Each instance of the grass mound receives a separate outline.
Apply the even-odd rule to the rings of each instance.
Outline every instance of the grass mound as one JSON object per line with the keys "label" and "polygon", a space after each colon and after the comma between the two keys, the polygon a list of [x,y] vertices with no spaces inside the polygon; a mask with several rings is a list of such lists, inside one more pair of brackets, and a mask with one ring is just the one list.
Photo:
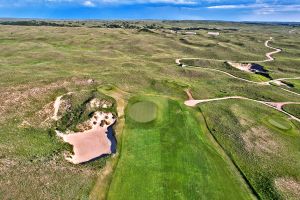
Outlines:
{"label": "grass mound", "polygon": [[138,102],[132,105],[129,109],[129,115],[131,118],[137,122],[143,123],[150,122],[156,119],[157,113],[157,107],[155,103],[148,101],[141,101],[143,102]]}
{"label": "grass mound", "polygon": [[290,105],[285,105],[283,106],[283,110],[295,116],[296,117],[300,118],[300,105],[298,104],[288,104]]}
{"label": "grass mound", "polygon": [[288,130],[292,128],[292,127],[289,122],[281,118],[276,117],[278,118],[271,117],[273,118],[269,118],[268,121],[270,124],[280,129],[284,130]]}

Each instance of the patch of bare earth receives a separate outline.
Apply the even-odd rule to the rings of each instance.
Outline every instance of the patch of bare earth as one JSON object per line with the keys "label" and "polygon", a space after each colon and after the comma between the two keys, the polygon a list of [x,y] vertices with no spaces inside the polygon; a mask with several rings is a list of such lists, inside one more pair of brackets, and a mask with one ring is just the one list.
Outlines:
{"label": "patch of bare earth", "polygon": [[278,152],[280,148],[280,146],[277,141],[275,141],[271,133],[264,127],[252,127],[243,134],[241,135],[245,145],[245,149],[249,152],[254,152],[258,154],[272,154]]}
{"label": "patch of bare earth", "polygon": [[[77,79],[73,78],[73,79],[63,81],[59,81],[45,85],[36,86],[28,85],[23,85],[14,87],[4,88],[0,89],[0,103],[1,101],[0,108],[0,122],[1,122],[8,118],[10,114],[24,114],[24,110],[28,109],[33,101],[40,101],[42,97],[49,95],[56,90],[65,88],[66,90],[70,87],[79,86],[86,86],[92,84],[91,80],[87,80]],[[49,108],[54,106],[46,105],[45,110],[49,110]],[[39,114],[44,115],[43,112]],[[23,111],[19,113],[18,111]],[[47,113],[48,111],[44,112]]]}
{"label": "patch of bare earth", "polygon": [[291,178],[277,178],[279,179],[275,179],[275,185],[277,189],[281,192],[285,199],[295,200],[299,200],[300,198],[300,182],[295,180]]}

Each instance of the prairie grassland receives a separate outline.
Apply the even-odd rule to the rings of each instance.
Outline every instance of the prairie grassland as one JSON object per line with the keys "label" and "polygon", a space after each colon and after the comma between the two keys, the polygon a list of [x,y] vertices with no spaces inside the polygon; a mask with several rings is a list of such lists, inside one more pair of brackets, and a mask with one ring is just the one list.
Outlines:
{"label": "prairie grassland", "polygon": [[[193,36],[166,33],[162,30],[141,31],[133,29],[88,28],[98,24],[93,21],[82,27],[10,26],[0,26],[0,177],[0,199],[9,199],[33,198],[38,199],[74,199],[87,198],[100,172],[111,157],[107,157],[84,165],[74,166],[63,161],[63,153],[71,148],[60,142],[53,134],[53,126],[45,127],[40,124],[52,114],[51,107],[56,97],[69,92],[78,92],[84,90],[93,90],[99,86],[112,85],[132,95],[145,94],[159,95],[180,101],[185,100],[184,89],[191,88],[195,98],[200,99],[238,95],[264,101],[299,101],[299,96],[281,90],[274,86],[261,86],[237,80],[223,74],[201,68],[201,66],[227,70],[239,76],[252,80],[260,81],[261,77],[246,74],[226,67],[222,62],[199,62],[200,68],[179,68],[175,63],[175,59],[187,57],[238,60],[265,60],[265,53],[271,51],[263,46],[264,41],[271,36],[275,39],[270,45],[283,49],[283,52],[275,55],[276,60],[265,65],[273,78],[292,77],[299,76],[299,27],[293,35],[288,33],[289,27],[269,25],[262,26],[236,23],[190,22],[167,22],[157,22],[157,24],[168,28],[175,26],[184,27],[195,26],[224,28],[219,37],[208,36],[206,30],[196,30],[197,35]],[[211,144],[207,146],[208,141],[201,141],[202,135],[197,123],[204,127],[206,123],[198,122],[188,110],[173,101],[172,106],[183,113],[166,114],[179,130],[176,123],[187,126],[185,134],[191,138],[196,138],[191,149],[184,142],[180,147],[185,147],[187,153],[191,153],[191,166],[181,166],[172,153],[179,151],[176,145],[169,147],[176,149],[172,152],[165,150],[163,154],[159,151],[150,155],[166,167],[160,176],[167,186],[156,188],[154,182],[151,189],[162,189],[167,197],[175,197],[166,188],[174,182],[174,190],[179,189],[183,197],[194,197],[198,195],[196,187],[200,186],[208,197],[218,197],[222,191],[233,198],[248,194],[247,190],[236,186],[238,175],[233,175],[228,168],[206,168],[198,163],[195,153],[201,150],[208,152],[202,160],[207,166],[228,164],[229,160],[221,158]],[[271,166],[276,160],[242,154],[233,158],[251,184],[262,197],[281,197],[277,190],[268,183],[274,177],[281,177],[285,172],[298,181],[300,172],[296,168],[298,163],[288,166],[286,160],[295,160],[299,151],[295,148],[296,140],[289,139],[299,130],[300,124],[294,124],[288,134],[281,136],[282,131],[270,126],[266,121],[256,121],[261,124],[290,150],[291,154],[286,154],[285,165],[276,162],[277,170]],[[225,119],[228,111],[228,103],[213,103],[205,109],[200,106],[208,120],[208,127],[214,126],[217,121],[215,117],[222,111]],[[237,108],[245,112],[249,120],[258,120],[257,117],[265,112],[283,116],[255,104],[243,105]],[[230,116],[219,123],[219,128],[213,133],[217,139],[226,130],[231,130],[232,134],[238,135],[240,131],[236,126],[236,121],[232,121]],[[161,138],[159,134],[162,130],[153,129],[153,145],[160,146],[166,149],[172,144],[165,136]],[[126,151],[130,151],[131,138],[137,130],[126,128],[124,142],[130,145],[122,147],[122,156],[120,162],[125,162]],[[224,138],[223,142],[230,145],[221,144],[225,151],[232,154],[237,150],[234,141],[230,143],[231,138]],[[191,173],[181,177],[182,167],[192,167],[199,182],[190,181]],[[222,178],[222,173],[231,175],[232,188],[239,192],[227,192],[231,190]],[[189,191],[185,188],[180,188],[177,183],[186,179],[196,190]],[[212,188],[207,187],[199,177],[210,172],[216,181],[206,177]],[[145,148],[152,140],[146,141],[144,137],[133,137],[141,142],[136,147]],[[263,160],[263,166],[254,165],[248,171],[248,165],[252,159]],[[289,89],[299,93],[299,80],[288,80],[296,86]],[[261,172],[264,177],[269,177],[265,189],[263,180],[256,174]],[[113,188],[108,194],[115,198],[117,190]],[[142,159],[144,154],[141,150],[134,155]],[[143,173],[138,173],[135,178],[143,179]],[[120,166],[116,173],[126,173]],[[93,85],[88,83],[87,79],[94,79]],[[176,135],[174,143],[183,135]],[[271,168],[269,174],[264,166]],[[132,22],[140,25],[147,22]],[[167,169],[174,170],[173,176]],[[174,168],[167,163],[175,163]],[[170,178],[162,176],[162,174],[168,174]],[[188,117],[189,122],[181,120]],[[124,189],[128,186],[129,182],[124,184]],[[231,31],[227,28],[239,28]],[[235,120],[239,120],[241,116],[236,116]],[[173,138],[169,131],[168,138]],[[212,187],[218,187],[218,192]],[[152,173],[150,167],[148,173]],[[158,160],[162,158],[166,161]]]}

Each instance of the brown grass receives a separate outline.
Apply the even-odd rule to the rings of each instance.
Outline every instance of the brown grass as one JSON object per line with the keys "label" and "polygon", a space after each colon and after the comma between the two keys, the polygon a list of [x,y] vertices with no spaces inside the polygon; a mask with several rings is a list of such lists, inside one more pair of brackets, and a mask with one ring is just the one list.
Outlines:
{"label": "brown grass", "polygon": [[272,154],[278,152],[280,148],[280,146],[277,141],[275,141],[271,133],[264,127],[260,126],[258,127],[253,127],[245,132],[245,133],[241,135],[245,145],[245,149],[249,152],[254,152],[258,154]]}
{"label": "brown grass", "polygon": [[[63,89],[63,88],[67,90],[68,87],[75,86],[82,86],[91,84],[88,80],[84,80],[75,78],[69,80],[61,81],[54,82],[46,85],[42,85],[33,87],[32,85],[27,84],[11,87],[6,88],[2,88],[0,92],[1,93],[0,98],[0,122],[8,118],[7,114],[11,114],[15,110],[23,111],[29,108],[32,101],[37,100],[35,101],[40,101],[40,98],[48,95],[59,89]],[[42,117],[46,117],[43,115],[48,112],[51,106],[47,104],[44,109],[46,109],[40,113],[37,113],[38,115],[42,115]]]}
{"label": "brown grass", "polygon": [[285,199],[295,200],[299,200],[300,198],[300,182],[290,178],[279,178],[275,180],[275,185],[278,190],[282,193]]}

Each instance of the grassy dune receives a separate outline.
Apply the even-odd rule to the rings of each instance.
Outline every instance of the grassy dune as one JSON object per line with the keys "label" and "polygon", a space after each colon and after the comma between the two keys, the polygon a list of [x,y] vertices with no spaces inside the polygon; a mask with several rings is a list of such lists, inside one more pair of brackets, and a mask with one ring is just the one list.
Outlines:
{"label": "grassy dune", "polygon": [[285,111],[299,118],[300,118],[300,105],[296,104],[292,104],[288,105],[285,105],[283,108]]}

